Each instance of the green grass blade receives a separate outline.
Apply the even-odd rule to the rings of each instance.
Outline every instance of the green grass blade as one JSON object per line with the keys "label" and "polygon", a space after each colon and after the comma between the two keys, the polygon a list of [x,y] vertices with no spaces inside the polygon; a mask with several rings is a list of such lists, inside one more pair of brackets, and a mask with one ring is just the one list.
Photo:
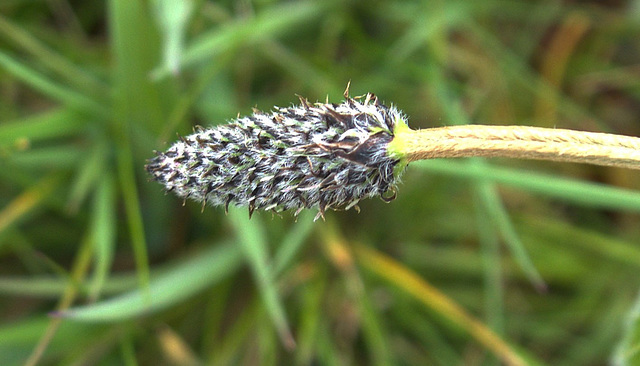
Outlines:
{"label": "green grass blade", "polygon": [[229,217],[237,236],[240,247],[241,246],[254,275],[254,278],[262,296],[264,305],[272,320],[285,346],[291,350],[295,345],[295,341],[290,331],[282,302],[278,294],[278,290],[275,281],[274,283],[275,276],[270,270],[267,249],[267,244],[262,227],[256,216],[252,221],[248,218],[246,210],[238,208],[229,208]]}
{"label": "green grass blade", "polygon": [[[46,330],[52,320],[44,316],[39,316],[24,319],[20,322],[4,322],[0,328],[0,358],[5,365],[23,365],[34,345]],[[101,335],[105,331],[104,327],[86,324],[65,322],[59,328],[48,349],[48,355],[63,355],[68,353],[70,347],[74,347],[86,341]]]}
{"label": "green grass blade", "polygon": [[133,291],[110,299],[85,306],[72,308],[53,315],[84,322],[117,322],[155,313],[183,301],[210,286],[227,278],[241,266],[241,251],[233,245],[216,246],[212,245],[195,256],[176,265],[166,272],[158,275],[149,283],[149,295],[150,301],[146,301],[146,292],[142,289],[137,289]]}
{"label": "green grass blade", "polygon": [[498,195],[494,186],[491,183],[479,182],[474,185],[480,201],[484,207],[485,214],[491,219],[491,223],[497,228],[514,258],[523,270],[529,279],[539,291],[544,291],[547,287],[544,280],[532,262],[520,238],[513,225],[504,205]]}
{"label": "green grass blade", "polygon": [[381,254],[374,250],[363,246],[358,246],[355,251],[362,266],[405,292],[426,306],[436,311],[443,317],[462,328],[472,336],[481,344],[496,355],[503,363],[514,365],[524,365],[528,364],[515,348],[507,343],[482,323],[468,313],[454,301],[425,281],[414,272],[386,256]]}
{"label": "green grass blade", "polygon": [[[28,277],[0,277],[0,294],[4,294],[8,296],[23,296],[37,298],[48,298],[57,299],[68,285],[69,281],[68,277],[34,276]],[[117,275],[109,277],[102,288],[102,294],[117,294],[136,288],[137,280],[134,273],[125,275]],[[86,281],[77,285],[82,295],[86,296],[90,287],[90,282]]]}
{"label": "green grass blade", "polygon": [[112,84],[114,121],[118,127],[119,132],[130,134],[134,127],[148,128],[163,123],[177,96],[173,94],[175,82],[158,83],[151,80],[150,75],[151,69],[158,63],[161,54],[160,39],[157,27],[154,23],[145,2],[124,0],[110,0],[108,4],[110,35],[112,39],[111,48],[115,62],[115,66],[112,71]]}
{"label": "green grass blade", "polygon": [[6,160],[6,165],[10,166],[14,169],[27,170],[39,172],[46,171],[52,169],[71,169],[77,166],[78,162],[83,158],[85,152],[76,146],[70,145],[60,145],[33,149],[29,149],[13,153]]}
{"label": "green grass blade", "polygon": [[154,8],[156,20],[163,33],[163,63],[162,68],[169,70],[176,75],[179,71],[184,45],[184,39],[191,13],[193,9],[194,5],[192,0],[156,0],[152,2]]}
{"label": "green grass blade", "polygon": [[[444,41],[447,33],[447,28],[455,26],[458,22],[467,20],[466,10],[464,3],[452,4],[448,6],[444,6],[440,3],[432,3],[427,2],[423,3],[405,4],[407,12],[403,14],[404,18],[412,22],[406,32],[400,37],[389,47],[388,54],[392,62],[400,64],[417,51],[421,50],[425,44]],[[430,12],[430,22],[425,22],[413,14],[426,10]]]}
{"label": "green grass blade", "polygon": [[117,152],[116,156],[118,177],[126,211],[126,221],[128,226],[141,287],[146,288],[149,283],[149,267],[146,240],[135,173],[142,170],[142,164],[137,164],[133,154],[132,127],[135,123],[147,126],[162,120],[163,105],[158,98],[161,88],[150,83],[148,74],[150,66],[157,58],[157,35],[143,3],[138,1],[113,0],[108,3],[110,33],[113,40],[112,45],[116,66],[113,72],[113,124],[115,135]]}
{"label": "green grass blade", "polygon": [[81,164],[71,186],[69,196],[67,203],[67,208],[69,212],[73,213],[77,212],[91,190],[104,172],[107,160],[108,150],[104,141],[98,141],[95,146],[86,158]]}
{"label": "green grass blade", "polygon": [[2,122],[0,125],[0,148],[16,146],[22,139],[30,144],[37,141],[74,135],[80,133],[86,125],[86,120],[82,119],[78,114],[67,108],[59,108],[50,110],[24,118],[11,121]]}
{"label": "green grass blade", "polygon": [[54,174],[43,178],[7,204],[0,212],[0,233],[6,230],[24,217],[28,213],[38,206],[42,204],[55,189],[61,184],[62,180],[60,175]]}
{"label": "green grass blade", "polygon": [[207,360],[206,364],[211,365],[232,365],[234,360],[240,359],[245,353],[246,342],[248,338],[253,336],[255,324],[260,318],[264,318],[264,307],[259,301],[251,301],[241,313],[236,318],[234,323],[225,331],[220,343],[215,345],[213,349],[207,350]]}
{"label": "green grass blade", "polygon": [[587,206],[632,211],[636,212],[640,211],[640,192],[601,184],[587,182],[550,175],[495,166],[488,164],[480,169],[476,169],[467,161],[437,159],[417,162],[410,165],[426,172],[473,180],[481,179],[522,189],[529,192],[536,193],[570,202]]}
{"label": "green grass blade", "polygon": [[[524,90],[528,90],[540,96],[548,98],[549,95],[558,95],[559,92],[556,86],[552,85],[544,78],[533,69],[528,61],[508,48],[493,34],[488,33],[482,26],[472,21],[464,23],[480,42],[482,46],[491,49],[495,58],[501,61],[498,67],[514,81],[518,81]],[[594,121],[599,125],[605,128],[607,126],[600,121],[598,121],[589,111],[561,93],[558,110],[565,115],[570,116],[575,120],[584,119]],[[538,121],[542,123],[548,123],[548,121]]]}
{"label": "green grass blade", "polygon": [[313,219],[315,215],[311,210],[306,210],[297,217],[296,222],[293,227],[278,246],[273,261],[271,272],[275,275],[280,274],[293,259],[294,257],[302,247],[302,246],[314,227],[314,223]]}
{"label": "green grass blade", "polygon": [[481,202],[483,194],[480,190],[485,186],[487,190],[493,190],[493,187],[488,183],[475,184],[475,201],[476,219],[478,234],[478,239],[481,244],[481,254],[482,258],[485,292],[484,296],[485,302],[485,310],[487,322],[493,331],[502,336],[504,335],[504,283],[500,242],[492,220],[487,214],[487,202]]}
{"label": "green grass blade", "polygon": [[[271,6],[250,19],[244,19],[232,22],[212,31],[203,34],[192,42],[187,48],[183,58],[183,66],[189,66],[204,61],[214,56],[230,52],[241,44],[250,44],[274,37],[283,31],[295,29],[295,25],[307,23],[324,14],[323,9],[327,2],[300,1],[291,3],[284,3]],[[154,70],[153,75],[157,78],[164,77],[170,74],[171,70],[165,67]]]}
{"label": "green grass blade", "polygon": [[126,366],[137,366],[138,364],[133,337],[129,334],[125,335],[127,336],[121,338],[120,343],[120,353],[123,360],[123,364]]}
{"label": "green grass blade", "polygon": [[632,365],[640,365],[640,293],[635,302],[635,303],[629,311],[626,318],[624,326],[624,335],[622,340],[615,351],[612,358],[612,364],[617,366]]}
{"label": "green grass blade", "polygon": [[[379,313],[375,311],[375,308],[366,292],[362,291],[358,300],[359,310],[362,320],[362,330],[367,346],[371,361],[370,364],[379,366],[395,364],[390,349],[390,342],[388,338],[388,331],[384,326]],[[358,279],[358,282],[354,282],[354,286],[364,286]]]}
{"label": "green grass blade", "polygon": [[556,242],[560,241],[580,250],[595,254],[606,260],[612,260],[622,264],[631,265],[640,268],[640,249],[636,240],[624,240],[615,238],[587,229],[574,226],[551,218],[531,217],[527,217],[520,220],[519,231],[523,233],[527,233],[532,237],[545,238],[551,241]]}
{"label": "green grass blade", "polygon": [[81,90],[86,93],[95,94],[97,93],[102,96],[107,95],[107,86],[102,82],[64,57],[52,50],[30,34],[25,29],[18,26],[5,17],[0,16],[0,34],[16,43],[19,47],[32,55],[37,60],[49,69],[60,75],[73,84],[76,89]]}
{"label": "green grass blade", "polygon": [[114,254],[116,234],[116,209],[115,204],[116,200],[115,183],[110,173],[106,172],[95,193],[95,198],[93,216],[93,220],[91,228],[91,241],[94,246],[94,251],[95,265],[90,293],[90,298],[95,300],[99,297],[111,267]]}
{"label": "green grass blade", "polygon": [[352,251],[353,243],[349,243],[345,237],[341,234],[335,220],[329,218],[322,230],[323,243],[326,254],[337,268],[341,270],[347,290],[348,301],[356,307],[360,318],[363,337],[370,360],[371,365],[389,365],[394,363],[389,348],[389,341],[378,313],[374,311],[374,307],[366,293],[366,289],[358,266],[354,265],[354,255]]}
{"label": "green grass blade", "polygon": [[[91,261],[91,247],[89,242],[85,238],[82,242],[75,256],[69,276],[69,281],[66,287],[61,294],[56,306],[57,311],[67,310],[77,297],[79,291],[77,284],[81,282],[86,278],[86,274]],[[47,328],[43,333],[26,362],[24,366],[34,366],[39,363],[57,332],[60,326],[63,322],[58,318],[51,318]]]}
{"label": "green grass blade", "polygon": [[90,113],[99,116],[104,117],[108,116],[108,110],[99,102],[88,97],[84,94],[68,88],[54,82],[38,72],[19,62],[4,52],[0,51],[0,66],[11,74],[45,95],[53,99],[64,103],[70,106]]}
{"label": "green grass blade", "polygon": [[317,352],[319,332],[323,310],[322,306],[324,297],[326,293],[325,289],[326,285],[326,280],[325,276],[317,276],[317,279],[306,284],[303,291],[302,297],[303,305],[301,306],[300,319],[298,319],[298,345],[295,355],[296,365],[307,365],[311,364],[314,357]]}
{"label": "green grass blade", "polygon": [[320,330],[317,343],[319,363],[327,365],[345,366],[350,364],[343,358],[338,345],[335,344],[336,339],[331,336],[331,331],[328,324],[324,322],[319,325]]}
{"label": "green grass blade", "polygon": [[[312,87],[321,95],[340,95],[343,91],[344,85],[340,84],[344,81],[339,78],[343,75],[334,75],[326,70],[322,70],[316,66],[310,63],[302,57],[275,41],[264,41],[259,50],[283,70],[292,75],[295,79],[299,80]],[[336,83],[334,80],[340,80]]]}
{"label": "green grass blade", "polygon": [[69,283],[68,279],[54,278],[48,277],[46,278],[31,277],[27,278],[0,278],[0,293],[1,293],[7,296],[25,296],[39,298],[51,298],[56,299]]}

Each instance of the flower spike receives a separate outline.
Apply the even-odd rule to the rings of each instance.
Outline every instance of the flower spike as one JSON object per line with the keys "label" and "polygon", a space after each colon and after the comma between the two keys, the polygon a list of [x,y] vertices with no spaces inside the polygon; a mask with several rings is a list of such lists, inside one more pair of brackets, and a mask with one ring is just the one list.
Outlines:
{"label": "flower spike", "polygon": [[223,205],[227,211],[229,204],[248,207],[250,216],[256,209],[270,210],[277,213],[291,209],[297,214],[307,207],[319,210],[316,219],[323,218],[326,210],[357,208],[357,203],[363,199],[378,196],[387,201],[387,191],[394,197],[400,174],[407,164],[387,152],[387,145],[393,140],[396,123],[406,124],[404,114],[395,108],[382,105],[372,93],[356,99],[348,97],[348,85],[342,104],[312,103],[299,95],[300,105],[286,108],[275,107],[269,114],[255,110],[251,116],[238,118],[226,124],[204,129],[198,126],[190,136],[182,137],[165,152],[161,152],[146,165],[146,169],[153,178],[184,199],[189,198],[210,205]]}

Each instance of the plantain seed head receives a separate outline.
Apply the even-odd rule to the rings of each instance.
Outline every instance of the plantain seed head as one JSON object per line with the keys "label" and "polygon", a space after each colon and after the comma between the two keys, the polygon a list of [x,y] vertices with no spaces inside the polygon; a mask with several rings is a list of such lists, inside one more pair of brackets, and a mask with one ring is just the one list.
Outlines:
{"label": "plantain seed head", "polygon": [[300,97],[300,105],[286,108],[275,107],[270,113],[254,111],[253,115],[236,119],[227,124],[209,128],[196,128],[194,133],[179,140],[166,151],[149,160],[146,169],[153,178],[180,197],[214,205],[223,205],[227,209],[229,204],[248,207],[250,216],[256,208],[278,212],[292,209],[296,215],[306,208],[319,209],[316,218],[323,217],[326,209],[358,209],[357,203],[362,199],[379,196],[386,201],[394,199],[399,178],[406,165],[402,158],[390,153],[387,148],[394,136],[394,129],[400,124],[406,125],[406,119],[399,109],[382,105],[373,94],[351,99],[345,91],[345,99],[341,104],[319,103],[312,104]]}

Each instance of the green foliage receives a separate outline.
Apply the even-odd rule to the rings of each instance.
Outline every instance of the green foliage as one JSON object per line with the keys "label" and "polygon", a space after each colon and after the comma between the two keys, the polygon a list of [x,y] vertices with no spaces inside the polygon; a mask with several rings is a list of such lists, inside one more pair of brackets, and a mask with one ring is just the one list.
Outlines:
{"label": "green foliage", "polygon": [[637,64],[640,58],[636,2],[422,1],[296,1],[112,0],[105,2],[0,2],[0,315],[0,358],[2,365],[104,364],[309,364],[496,365],[501,362],[563,365],[638,364],[638,290],[640,286],[640,175],[635,171],[568,164],[493,160],[411,162],[394,203],[371,200],[360,202],[361,212],[326,212],[327,221],[312,222],[315,212],[275,215],[261,211],[249,222],[247,211],[208,208],[167,195],[145,175],[144,162],[197,125],[215,125],[252,111],[297,103],[296,93],[313,100],[339,102],[349,79],[353,96],[373,92],[386,104],[394,104],[406,113],[413,128],[470,123],[531,125],[640,135]]}

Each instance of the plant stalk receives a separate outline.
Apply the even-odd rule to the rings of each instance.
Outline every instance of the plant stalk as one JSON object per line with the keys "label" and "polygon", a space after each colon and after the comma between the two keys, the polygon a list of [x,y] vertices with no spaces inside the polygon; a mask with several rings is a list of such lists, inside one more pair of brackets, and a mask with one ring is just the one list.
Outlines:
{"label": "plant stalk", "polygon": [[613,166],[640,170],[640,138],[620,135],[569,130],[521,126],[505,126],[465,125],[417,130],[405,129],[396,132],[394,139],[395,149],[410,162],[424,159],[474,157],[499,157],[585,163],[606,166]]}

